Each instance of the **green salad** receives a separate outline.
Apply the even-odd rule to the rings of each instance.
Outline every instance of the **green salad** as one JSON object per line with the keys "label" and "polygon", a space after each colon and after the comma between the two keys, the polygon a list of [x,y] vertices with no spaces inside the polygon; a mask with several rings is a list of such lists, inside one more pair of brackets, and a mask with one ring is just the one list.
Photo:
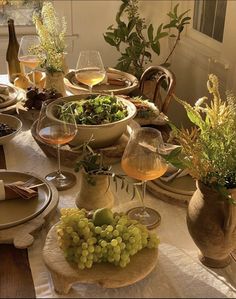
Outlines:
{"label": "green salad", "polygon": [[114,96],[104,95],[100,95],[93,98],[85,99],[74,101],[69,102],[62,105],[59,110],[59,119],[68,120],[66,121],[70,122],[71,115],[68,108],[71,107],[76,120],[77,125],[78,124],[91,125],[95,125],[106,124],[118,121],[123,119],[128,115],[128,111],[126,106]]}

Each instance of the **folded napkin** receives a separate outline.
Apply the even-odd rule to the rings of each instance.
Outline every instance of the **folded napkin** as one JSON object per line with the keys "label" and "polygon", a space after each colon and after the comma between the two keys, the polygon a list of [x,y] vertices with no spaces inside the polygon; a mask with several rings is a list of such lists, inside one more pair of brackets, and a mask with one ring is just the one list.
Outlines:
{"label": "folded napkin", "polygon": [[19,181],[12,183],[8,184],[4,184],[4,183],[1,179],[0,181],[0,202],[1,200],[14,199],[19,198],[28,199],[32,198],[38,195],[37,187],[38,185],[27,186],[26,188],[24,181]]}
{"label": "folded napkin", "polygon": [[170,173],[167,173],[167,175],[162,175],[164,176],[160,177],[160,180],[164,182],[169,182],[175,179],[176,178],[182,177],[188,175],[189,173],[188,169],[178,169],[173,173],[174,172]]}
{"label": "folded napkin", "polygon": [[126,77],[117,75],[118,74],[107,73],[107,83],[109,83],[111,85],[123,86],[127,85],[127,79]]}

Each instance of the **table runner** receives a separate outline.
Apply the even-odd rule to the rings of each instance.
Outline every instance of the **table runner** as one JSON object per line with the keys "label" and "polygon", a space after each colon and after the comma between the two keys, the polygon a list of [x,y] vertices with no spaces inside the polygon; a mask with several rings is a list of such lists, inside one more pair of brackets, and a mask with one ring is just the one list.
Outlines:
{"label": "table runner", "polygon": [[[50,275],[43,262],[42,255],[42,250],[47,232],[50,226],[58,221],[59,217],[59,211],[61,207],[75,207],[75,196],[79,189],[79,176],[77,173],[78,184],[69,190],[59,192],[60,197],[57,211],[50,223],[47,223],[43,229],[38,232],[34,244],[28,249],[29,259],[35,287],[36,295],[39,298],[75,298],[82,297],[95,298],[99,297],[106,298],[152,298],[176,297],[183,298],[232,298],[236,297],[236,263],[233,263],[224,269],[213,270],[205,267],[197,260],[198,250],[188,233],[185,220],[186,212],[184,208],[179,207],[160,201],[149,193],[147,194],[146,203],[159,211],[162,217],[162,221],[161,226],[155,230],[160,237],[161,243],[159,247],[159,253],[158,262],[153,272],[143,280],[131,286],[117,289],[104,289],[95,285],[78,284],[74,286],[69,294],[65,296],[59,295],[54,291]],[[49,172],[56,169],[56,161],[47,159],[33,139],[29,130],[24,127],[22,132],[17,136],[5,147],[7,153],[6,157],[8,169],[34,172],[39,175],[44,176]],[[117,192],[113,189],[115,196],[115,210],[126,210],[132,206],[139,205],[138,201],[130,201],[125,191],[118,190]],[[113,170],[120,171],[120,165],[113,165]],[[73,169],[64,168],[73,172]]]}
{"label": "table runner", "polygon": [[[14,297],[19,296],[23,298],[25,297],[35,298],[35,293],[33,281],[30,268],[27,249],[23,250],[21,249],[17,249],[11,244],[0,244],[0,258],[1,262],[0,273],[0,298]],[[4,149],[3,145],[0,145],[0,169],[6,169],[6,162]],[[7,268],[7,273],[3,270]],[[12,284],[15,284],[13,289]]]}

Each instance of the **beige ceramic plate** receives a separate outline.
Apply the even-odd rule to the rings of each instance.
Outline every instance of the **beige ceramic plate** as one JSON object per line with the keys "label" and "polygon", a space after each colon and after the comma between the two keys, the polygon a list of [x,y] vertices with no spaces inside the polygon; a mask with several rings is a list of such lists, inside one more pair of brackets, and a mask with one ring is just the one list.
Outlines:
{"label": "beige ceramic plate", "polygon": [[5,101],[1,103],[0,104],[0,108],[3,108],[11,106],[16,103],[18,94],[18,90],[14,87],[4,84],[0,84],[1,87],[8,87],[9,93],[8,99]]}
{"label": "beige ceramic plate", "polygon": [[0,229],[3,229],[15,226],[25,222],[35,217],[39,214],[46,208],[49,203],[51,199],[51,190],[49,186],[45,180],[35,175],[24,173],[12,171],[8,171],[0,170],[0,180],[2,180],[6,183],[10,183],[21,180],[22,181],[26,181],[32,177],[36,178],[35,179],[36,183],[46,183],[38,188],[38,197],[30,199],[21,199],[23,198],[1,201],[0,202]]}
{"label": "beige ceramic plate", "polygon": [[162,181],[159,179],[154,180],[153,182],[157,185],[163,189],[171,192],[176,194],[185,195],[189,195],[189,196],[193,195],[193,194],[196,189],[196,184],[194,180],[190,175],[186,175],[186,176],[176,178],[169,182],[166,182]]}
{"label": "beige ceramic plate", "polygon": [[[117,70],[112,68],[108,68],[107,70],[107,74],[118,80],[120,79],[120,80],[124,82],[124,86],[115,85],[106,83],[106,84],[95,85],[93,88],[93,93],[109,93],[113,92],[115,94],[127,94],[131,92],[133,90],[137,88],[139,83],[137,78],[131,74]],[[70,71],[65,77],[65,82],[66,86],[72,89],[81,93],[88,93],[89,91],[88,87],[85,85],[79,83],[75,77],[75,71]]]}

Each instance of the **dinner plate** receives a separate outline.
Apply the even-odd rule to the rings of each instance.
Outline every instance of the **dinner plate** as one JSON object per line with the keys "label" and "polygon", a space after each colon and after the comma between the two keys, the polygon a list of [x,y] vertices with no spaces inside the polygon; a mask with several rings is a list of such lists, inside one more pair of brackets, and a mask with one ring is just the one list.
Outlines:
{"label": "dinner plate", "polygon": [[8,99],[5,101],[1,103],[0,104],[0,108],[5,108],[11,106],[17,102],[17,98],[19,93],[17,89],[15,87],[8,85],[4,84],[0,84],[0,87],[4,87],[8,88],[9,92]]}
{"label": "dinner plate", "polygon": [[2,108],[0,108],[0,113],[10,114],[14,114],[16,112],[16,108],[17,104],[15,102],[15,104]]}
{"label": "dinner plate", "polygon": [[4,181],[4,183],[11,183],[17,181],[26,181],[33,177],[36,184],[40,183],[44,183],[44,185],[38,187],[38,196],[34,198],[28,199],[19,198],[15,199],[0,201],[0,229],[3,229],[19,225],[35,217],[39,214],[46,208],[49,203],[51,199],[51,191],[50,187],[46,181],[38,176],[22,172],[0,170],[0,179]]}
{"label": "dinner plate", "polygon": [[169,182],[164,182],[159,179],[147,182],[147,190],[151,192],[155,197],[168,203],[184,207],[187,207],[190,200],[193,194],[196,189],[195,182],[189,174],[185,176],[173,179],[173,181]]}
{"label": "dinner plate", "polygon": [[[139,82],[137,78],[131,74],[117,70],[112,68],[108,68],[106,71],[108,79],[108,83],[110,78],[114,80],[119,84],[119,80],[122,85],[116,85],[109,83],[99,84],[94,86],[93,89],[93,93],[106,93],[123,94],[127,94],[138,87]],[[82,93],[88,93],[90,89],[86,85],[79,83],[75,76],[75,70],[71,70],[70,72],[66,74],[64,81],[66,86],[72,89],[75,91]]]}
{"label": "dinner plate", "polygon": [[194,192],[196,189],[196,184],[194,179],[189,175],[187,175],[180,177],[176,177],[176,178],[168,182],[162,181],[161,179],[157,179],[153,181],[154,183],[163,189],[177,194],[188,195],[192,196]]}

